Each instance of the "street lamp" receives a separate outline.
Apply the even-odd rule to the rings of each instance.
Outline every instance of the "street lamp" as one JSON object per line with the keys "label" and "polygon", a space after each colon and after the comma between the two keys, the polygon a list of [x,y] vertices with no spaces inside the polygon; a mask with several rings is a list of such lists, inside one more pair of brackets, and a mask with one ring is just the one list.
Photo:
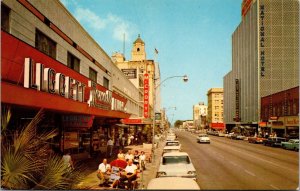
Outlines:
{"label": "street lamp", "polygon": [[153,96],[153,109],[152,114],[153,118],[152,135],[152,153],[153,161],[155,160],[154,149],[155,151],[154,147],[155,135],[154,137],[155,133],[155,108],[156,96],[155,98],[156,94],[156,89],[162,84],[166,81],[173,78],[182,78],[184,82],[187,82],[188,80],[188,76],[186,75],[182,76],[172,76],[168,77],[161,82],[157,85],[155,87],[155,80],[156,80],[154,76],[153,77],[153,83],[154,87]]}

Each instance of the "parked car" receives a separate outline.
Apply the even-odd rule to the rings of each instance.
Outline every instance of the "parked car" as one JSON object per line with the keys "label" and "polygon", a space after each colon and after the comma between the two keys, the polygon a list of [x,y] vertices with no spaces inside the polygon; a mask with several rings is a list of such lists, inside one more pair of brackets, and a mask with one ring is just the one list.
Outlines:
{"label": "parked car", "polygon": [[262,143],[263,143],[264,140],[266,140],[266,138],[260,137],[248,137],[248,142],[251,143],[259,143],[257,144]]}
{"label": "parked car", "polygon": [[291,139],[287,142],[281,142],[281,145],[283,149],[288,149],[292,150],[299,151],[299,139]]}
{"label": "parked car", "polygon": [[200,143],[210,143],[210,139],[208,135],[206,134],[199,134],[197,138],[197,142]]}
{"label": "parked car", "polygon": [[165,146],[163,149],[163,153],[162,154],[171,152],[175,152],[178,151],[176,152],[180,151],[180,146]]}
{"label": "parked car", "polygon": [[286,140],[286,138],[278,137],[269,137],[268,139],[263,141],[263,144],[266,146],[273,146],[271,147],[276,146],[281,146],[281,142],[285,142]]}
{"label": "parked car", "polygon": [[225,133],[221,132],[218,132],[218,136],[221,137],[225,137]]}
{"label": "parked car", "polygon": [[161,158],[160,164],[157,173],[157,178],[162,177],[180,177],[191,178],[195,180],[196,180],[197,174],[195,169],[189,156],[186,152],[172,152],[168,153],[164,153],[162,157]]}
{"label": "parked car", "polygon": [[174,141],[176,139],[176,135],[175,134],[173,135],[167,135],[167,136],[166,140],[169,141]]}
{"label": "parked car", "polygon": [[193,180],[189,178],[175,177],[167,177],[163,178],[155,178],[151,180],[150,181],[147,186],[147,191],[148,189],[151,190],[200,190],[200,188],[196,181]]}

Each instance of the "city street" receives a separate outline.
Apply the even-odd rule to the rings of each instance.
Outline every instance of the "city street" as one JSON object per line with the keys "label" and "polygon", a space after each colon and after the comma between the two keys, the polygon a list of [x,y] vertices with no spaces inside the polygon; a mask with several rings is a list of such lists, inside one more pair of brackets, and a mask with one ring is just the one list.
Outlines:
{"label": "city street", "polygon": [[196,142],[196,135],[188,132],[176,132],[178,138],[182,145],[182,151],[187,152],[190,156],[195,167],[198,175],[197,181],[201,189],[215,189],[219,190],[224,189],[238,189],[283,190],[295,190],[299,185],[299,165],[298,163],[299,159],[298,152],[264,146],[260,144],[251,144],[246,141],[238,140],[233,140],[223,137],[210,136],[211,144],[200,144]]}

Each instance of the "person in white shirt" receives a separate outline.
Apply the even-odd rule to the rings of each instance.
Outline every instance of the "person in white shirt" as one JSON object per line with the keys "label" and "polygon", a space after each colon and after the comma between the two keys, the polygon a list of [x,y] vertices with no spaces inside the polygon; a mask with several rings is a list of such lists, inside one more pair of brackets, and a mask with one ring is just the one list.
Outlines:
{"label": "person in white shirt", "polygon": [[74,168],[72,158],[70,154],[70,151],[67,151],[63,156],[62,158],[64,162],[64,163],[69,169],[73,169]]}
{"label": "person in white shirt", "polygon": [[113,146],[114,144],[112,139],[110,137],[107,143],[107,154],[109,157],[112,156]]}
{"label": "person in white shirt", "polygon": [[140,166],[142,170],[146,170],[145,166],[146,160],[146,156],[144,152],[145,151],[141,151],[141,155],[139,156],[139,160]]}
{"label": "person in white shirt", "polygon": [[132,188],[133,186],[132,181],[136,180],[137,178],[137,166],[133,164],[133,160],[131,158],[128,162],[128,164],[124,170],[125,172],[122,174],[121,175],[120,179],[115,181],[112,185],[112,189],[113,188],[121,182],[123,182],[127,180],[128,180],[127,187],[127,189],[131,190],[134,188]]}
{"label": "person in white shirt", "polygon": [[118,154],[117,157],[117,158],[121,160],[125,160],[125,156],[122,149],[120,149]]}
{"label": "person in white shirt", "polygon": [[99,186],[108,185],[109,178],[110,176],[111,168],[110,164],[107,164],[107,159],[103,159],[103,162],[99,165],[98,170],[97,177],[99,178],[100,182]]}
{"label": "person in white shirt", "polygon": [[134,155],[133,155],[131,150],[128,150],[127,154],[125,156],[125,160],[128,162],[131,158],[131,161],[134,157]]}

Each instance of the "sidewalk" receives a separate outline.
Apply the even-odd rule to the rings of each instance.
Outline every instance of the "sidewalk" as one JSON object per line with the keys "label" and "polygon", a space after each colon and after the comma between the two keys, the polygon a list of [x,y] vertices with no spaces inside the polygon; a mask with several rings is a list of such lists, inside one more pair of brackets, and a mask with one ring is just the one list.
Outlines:
{"label": "sidewalk", "polygon": [[[97,172],[98,166],[102,161],[105,156],[101,156],[96,159],[95,158],[87,159],[82,163],[86,164],[86,167],[87,177],[80,183],[78,185],[80,190],[81,189],[88,189],[103,190],[110,189],[107,187],[100,187],[99,184],[99,180],[97,177]],[[161,152],[162,154],[163,141],[162,141],[158,144],[158,148],[155,149],[155,152],[153,157],[155,160],[150,163],[146,163],[146,170],[139,174],[140,178],[138,179],[139,183],[139,188],[137,189],[144,189],[146,188],[148,183],[151,179],[156,177],[156,174],[160,160]],[[135,150],[142,151],[142,150],[146,153],[151,153],[151,149],[149,148],[144,149],[142,145],[129,145],[124,148],[124,152],[126,152],[129,150]],[[108,163],[115,159],[117,157],[113,157],[108,159]]]}

